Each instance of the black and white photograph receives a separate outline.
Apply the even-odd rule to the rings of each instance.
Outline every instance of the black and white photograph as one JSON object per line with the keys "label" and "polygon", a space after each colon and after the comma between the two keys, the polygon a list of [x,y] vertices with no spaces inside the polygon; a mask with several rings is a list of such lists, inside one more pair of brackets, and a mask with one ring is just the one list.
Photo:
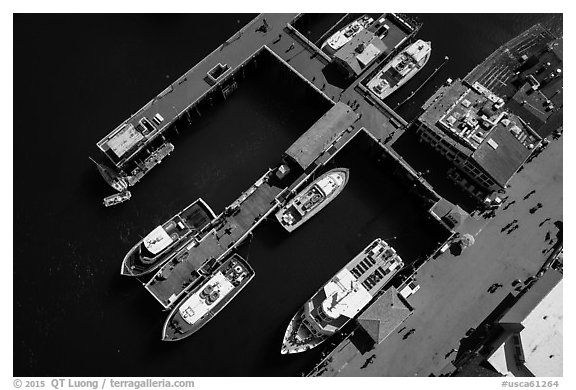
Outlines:
{"label": "black and white photograph", "polygon": [[[209,379],[239,378],[225,386],[249,388],[251,378],[270,378],[263,387],[281,386],[315,388],[360,386],[344,380],[350,377],[373,378],[370,387],[472,386],[490,382],[486,387],[566,387],[563,357],[563,45],[564,5],[514,2],[506,5],[491,1],[468,8],[419,4],[355,3],[315,4],[311,13],[312,4],[222,4],[212,10],[192,1],[162,10],[162,4],[96,9],[14,5],[11,11],[12,95],[5,107],[13,116],[11,159],[6,164],[11,186],[9,203],[12,284],[4,295],[11,297],[12,369],[7,371],[5,388],[224,388]],[[339,377],[337,382],[319,382],[311,377]],[[426,378],[424,382],[390,380],[416,377]]]}

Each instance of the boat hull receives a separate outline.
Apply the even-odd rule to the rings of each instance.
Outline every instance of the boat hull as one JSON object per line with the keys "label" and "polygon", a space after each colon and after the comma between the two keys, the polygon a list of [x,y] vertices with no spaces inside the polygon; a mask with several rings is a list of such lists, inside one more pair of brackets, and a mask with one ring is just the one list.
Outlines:
{"label": "boat hull", "polygon": [[303,315],[305,308],[305,304],[294,316],[291,320],[285,333],[280,354],[294,354],[307,351],[316,347],[328,339],[328,336],[313,336],[307,331],[302,322]]}
{"label": "boat hull", "polygon": [[[142,239],[132,247],[124,257],[121,267],[121,274],[125,276],[133,276],[138,277],[147,275],[158,269],[172,258],[177,251],[175,249],[185,246],[192,242],[194,239],[198,239],[197,235],[200,230],[208,224],[206,224],[196,229],[192,229],[181,236],[164,249],[153,258],[146,261],[142,260],[140,252],[143,241]],[[163,226],[174,220],[188,210],[192,209],[194,206],[198,206],[205,214],[205,218],[208,222],[213,220],[216,216],[210,207],[200,198],[194,202],[168,220]]]}
{"label": "boat hull", "polygon": [[[418,66],[411,71],[405,76],[396,84],[392,87],[386,89],[383,93],[379,93],[375,91],[371,85],[372,80],[376,79],[382,73],[386,72],[392,65],[398,56],[396,57],[377,74],[373,79],[369,81],[368,85],[368,89],[381,100],[385,99],[404,85],[414,77],[427,63],[431,55],[431,47],[425,56]],[[401,53],[399,56],[403,54]]]}
{"label": "boat hull", "polygon": [[281,349],[281,354],[292,354],[304,352],[314,348],[338,332],[372,302],[377,295],[403,266],[403,262],[392,247],[378,237],[358,254],[344,267],[317,291],[299,310],[291,320],[285,332]]}
{"label": "boat hull", "polygon": [[[324,208],[340,194],[348,182],[349,176],[349,170],[344,168],[336,168],[324,174],[309,185],[284,207],[275,214],[276,218],[280,223],[288,232],[292,232],[319,212]],[[295,199],[299,198],[303,194],[307,193],[313,186],[325,178],[334,173],[340,173],[344,176],[343,183],[339,186],[323,200],[311,210],[306,213],[300,220],[293,224],[286,224],[283,220],[283,218],[293,204]]]}
{"label": "boat hull", "polygon": [[[245,260],[236,254],[227,259],[215,274],[230,263],[232,261],[237,261],[246,270],[247,274],[245,278],[241,281],[239,285],[235,287],[219,302],[198,320],[191,324],[183,322],[180,310],[181,307],[187,303],[192,296],[197,295],[212,281],[214,280],[214,276],[204,283],[200,285],[186,295],[186,296],[170,313],[164,324],[162,332],[162,341],[178,341],[189,337],[198,331],[203,327],[229,304],[246,286],[254,277],[255,273]],[[184,325],[187,327],[179,332],[174,330],[173,326],[181,326]],[[178,317],[178,321],[174,320]]]}
{"label": "boat hull", "polygon": [[[321,46],[321,50],[330,56],[334,56],[338,50],[344,46],[353,39],[354,36],[364,29],[368,28],[368,26],[375,20],[367,15],[363,15],[363,16],[355,20],[333,34],[329,38],[325,40]],[[353,26],[357,26],[357,30],[347,37],[342,36],[346,30]]]}

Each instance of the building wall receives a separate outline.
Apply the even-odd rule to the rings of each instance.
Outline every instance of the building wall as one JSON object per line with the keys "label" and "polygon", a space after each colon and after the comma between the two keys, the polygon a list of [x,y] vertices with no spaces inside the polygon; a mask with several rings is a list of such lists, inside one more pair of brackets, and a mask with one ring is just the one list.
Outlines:
{"label": "building wall", "polygon": [[472,179],[477,186],[488,192],[493,192],[498,190],[501,188],[475,161],[464,154],[448,142],[435,132],[428,129],[428,128],[425,124],[421,124],[418,130],[420,139],[431,146],[448,160],[454,163],[454,165]]}

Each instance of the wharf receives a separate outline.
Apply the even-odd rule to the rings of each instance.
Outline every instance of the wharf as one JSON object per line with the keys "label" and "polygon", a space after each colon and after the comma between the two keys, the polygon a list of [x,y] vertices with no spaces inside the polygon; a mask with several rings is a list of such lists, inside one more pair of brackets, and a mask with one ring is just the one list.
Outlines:
{"label": "wharf", "polygon": [[210,259],[218,260],[224,257],[237,245],[270,214],[279,206],[275,198],[284,190],[280,186],[271,184],[273,171],[269,171],[244,193],[228,208],[208,225],[209,232],[199,242],[192,240],[172,257],[144,287],[166,308],[169,308],[174,302],[194,285],[194,281],[199,278],[198,269]]}
{"label": "wharf", "polygon": [[[219,88],[221,83],[226,79],[225,75],[231,75],[246,62],[251,59],[251,55],[256,52],[263,46],[271,43],[284,26],[293,19],[296,14],[282,14],[262,14],[251,21],[233,36],[146,104],[129,118],[96,144],[99,148],[118,169],[122,169],[129,161],[166,130],[211,91]],[[143,137],[138,137],[128,142],[118,154],[111,151],[110,143],[125,127],[132,126],[137,127],[142,121],[147,119],[154,129]],[[210,71],[220,64],[228,67],[212,84],[206,80]],[[267,33],[255,32],[256,25],[262,22],[264,16],[270,27]],[[159,126],[154,123],[153,119],[158,113],[163,120]]]}
{"label": "wharf", "polygon": [[[202,238],[199,242],[193,238],[181,246],[172,254],[170,259],[144,287],[160,302],[165,309],[169,308],[184,294],[196,285],[201,279],[199,270],[210,265],[211,261],[219,262],[239,244],[264,220],[282,204],[305,182],[319,169],[329,161],[331,157],[358,132],[352,133],[350,131],[358,116],[347,106],[339,102],[325,114],[287,150],[285,158],[291,160],[297,175],[299,170],[305,170],[294,182],[285,178],[280,180],[276,175],[276,170],[270,169],[224,211],[199,233]],[[331,149],[330,153],[324,152]]]}
{"label": "wharf", "polygon": [[[356,87],[361,80],[361,76],[347,86],[342,86],[325,72],[329,59],[316,45],[310,42],[291,25],[300,14],[260,14],[218,48],[211,53],[98,142],[97,146],[107,157],[121,176],[127,176],[126,169],[131,170],[131,163],[147,150],[158,137],[162,137],[167,130],[175,126],[180,119],[184,119],[191,123],[194,117],[203,115],[199,104],[205,100],[212,102],[214,94],[220,94],[226,97],[234,87],[236,77],[242,77],[242,69],[249,62],[253,60],[262,49],[267,49],[304,80],[327,98],[335,102],[357,103],[356,110],[363,113],[359,125],[365,127],[380,139],[392,142],[400,136],[406,123],[391,109],[364,99],[367,95]],[[376,61],[364,70],[362,74],[370,74],[393,54],[387,56]],[[397,46],[411,38],[415,31],[404,38]],[[267,27],[266,31],[260,30],[265,21]],[[131,182],[136,183],[143,175],[141,174]],[[148,166],[146,172],[154,166]]]}
{"label": "wharf", "polygon": [[[404,332],[394,332],[373,350],[365,354],[346,352],[346,356],[339,356],[327,365],[320,375],[335,376],[425,376],[442,374],[452,363],[446,354],[453,348],[459,349],[467,331],[477,326],[492,312],[509,293],[514,293],[513,280],[518,279],[524,280],[537,273],[557,246],[555,242],[546,239],[547,233],[555,234],[554,222],[562,220],[562,138],[553,142],[532,162],[512,179],[505,207],[500,209],[493,218],[487,219],[480,217],[476,224],[463,226],[461,233],[468,233],[475,236],[477,242],[459,255],[453,255],[448,251],[433,260],[428,261],[418,269],[416,279],[421,288],[417,293],[409,297],[408,301],[415,310],[402,326],[407,326]],[[519,228],[513,233],[503,232],[503,228],[513,219],[517,219]],[[500,283],[504,286],[491,295],[487,290],[494,283]],[[543,207],[533,214],[529,209],[539,202]],[[410,329],[415,329],[415,333],[406,339],[402,337]],[[374,354],[371,364],[364,366],[368,356]],[[533,190],[534,194],[528,201],[524,200],[525,195]]]}
{"label": "wharf", "polygon": [[211,263],[220,261],[248,236],[260,223],[298,191],[300,187],[324,167],[355,137],[363,132],[389,157],[393,158],[413,182],[419,182],[426,190],[430,198],[440,198],[429,185],[394,152],[365,128],[358,126],[359,116],[349,107],[342,103],[337,103],[294,143],[288,149],[284,155],[284,161],[292,166],[293,173],[290,179],[279,179],[276,175],[276,169],[271,169],[259,179],[221,214],[199,233],[200,241],[193,238],[179,246],[170,256],[169,260],[144,287],[168,310],[178,299],[201,281],[199,270],[209,267]]}
{"label": "wharf", "polygon": [[543,138],[547,137],[555,130],[562,125],[563,111],[563,39],[557,37],[539,23],[503,45],[477,66],[463,79],[466,84],[472,85],[476,82],[489,89],[506,102],[504,107],[522,119],[523,123]]}
{"label": "wharf", "polygon": [[126,177],[129,185],[132,186],[141,180],[153,167],[157,165],[174,150],[174,146],[170,143],[167,142],[149,156],[131,172],[131,174]]}

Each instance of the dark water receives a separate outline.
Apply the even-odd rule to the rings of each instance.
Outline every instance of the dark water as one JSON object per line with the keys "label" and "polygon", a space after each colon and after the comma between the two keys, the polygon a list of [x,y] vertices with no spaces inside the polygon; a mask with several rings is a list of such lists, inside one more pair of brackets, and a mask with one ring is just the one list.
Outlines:
{"label": "dark water", "polygon": [[[174,139],[176,151],[134,188],[132,201],[108,210],[101,206],[102,197],[111,193],[86,158],[97,155],[96,142],[225,40],[252,18],[252,15],[229,15],[15,16],[14,21],[14,360],[14,375],[54,376],[63,375],[165,376],[298,375],[318,358],[318,350],[299,356],[281,357],[278,352],[284,328],[293,313],[311,294],[375,236],[396,237],[395,244],[407,263],[429,250],[438,239],[435,227],[420,219],[416,202],[392,179],[381,173],[374,158],[365,159],[367,145],[361,139],[336,159],[337,165],[350,167],[352,176],[348,189],[312,222],[290,236],[271,221],[259,228],[248,250],[258,277],[223,312],[192,338],[180,343],[160,343],[159,338],[165,316],[157,302],[135,281],[119,276],[121,257],[141,236],[201,195],[218,212],[278,160],[280,153],[328,108],[296,87],[287,91],[271,89],[283,76],[272,67],[245,83],[225,105],[219,105]],[[453,17],[453,29],[443,16],[425,15],[421,37],[433,40],[433,62],[444,56],[443,46],[451,58],[452,76],[462,76],[496,47],[545,16],[529,15]],[[478,36],[478,30],[491,30],[483,37]]]}
{"label": "dark water", "polygon": [[293,26],[308,39],[319,47],[323,43],[319,41],[326,33],[329,30],[341,19],[346,15],[344,14],[331,13],[321,14],[309,13],[311,14],[305,14],[292,24]]}

